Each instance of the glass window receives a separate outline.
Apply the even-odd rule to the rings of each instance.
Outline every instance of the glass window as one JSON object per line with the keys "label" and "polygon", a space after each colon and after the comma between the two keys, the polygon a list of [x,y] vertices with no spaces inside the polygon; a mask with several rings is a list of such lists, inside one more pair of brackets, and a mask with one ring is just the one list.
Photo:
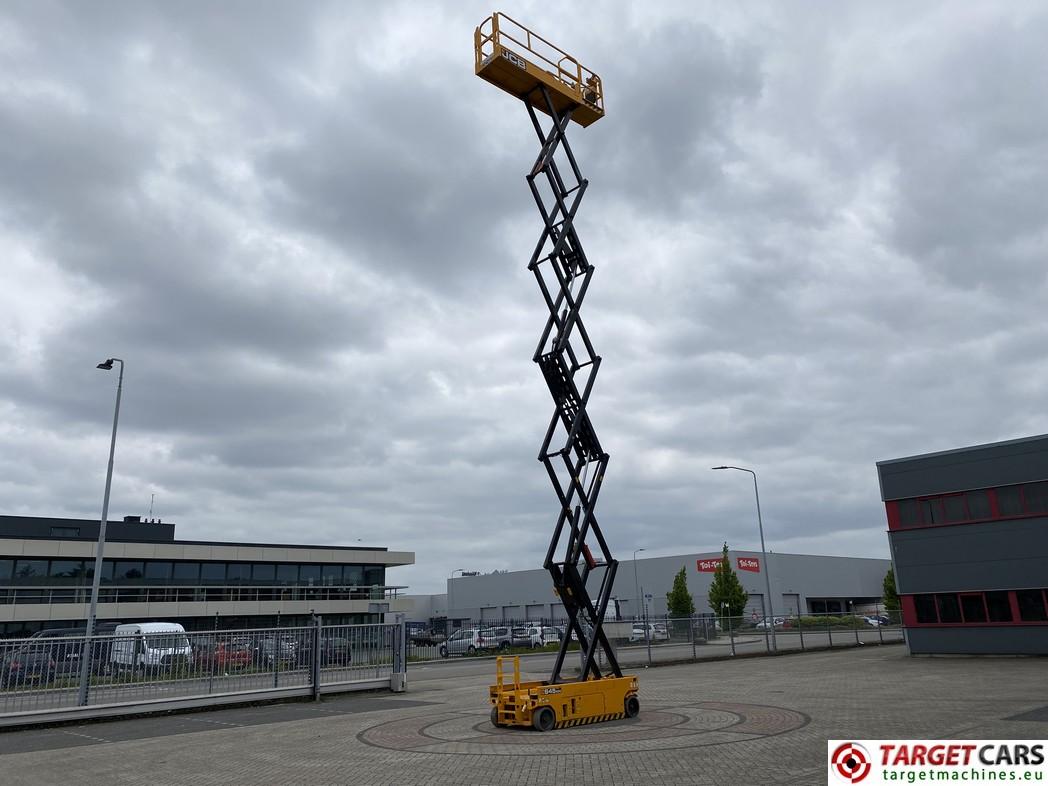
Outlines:
{"label": "glass window", "polygon": [[922,523],[920,507],[916,499],[906,499],[898,501],[899,520],[901,526],[918,526]]}
{"label": "glass window", "polygon": [[299,583],[303,585],[316,585],[320,583],[321,578],[320,565],[302,564],[300,567]]}
{"label": "glass window", "polygon": [[918,623],[937,623],[938,620],[934,596],[929,594],[915,595],[914,598]]}
{"label": "glass window", "polygon": [[944,516],[942,510],[941,499],[938,497],[921,501],[923,520],[924,524],[939,524],[944,523]]}
{"label": "glass window", "polygon": [[140,583],[144,575],[144,563],[141,561],[129,561],[119,560],[115,562],[114,577],[115,581],[119,583]]}
{"label": "glass window", "polygon": [[172,563],[165,561],[147,561],[145,564],[145,577],[147,582],[160,585],[170,584],[172,572]]}
{"label": "glass window", "polygon": [[17,560],[14,569],[14,579],[16,583],[41,583],[46,579],[48,571],[48,560]]}
{"label": "glass window", "polygon": [[1048,620],[1048,615],[1046,615],[1043,594],[1041,590],[1023,590],[1016,592],[1016,597],[1018,602],[1020,617],[1022,621],[1044,621]]}
{"label": "glass window", "polygon": [[366,566],[364,573],[364,585],[380,586],[384,585],[384,566]]}
{"label": "glass window", "polygon": [[982,594],[966,594],[961,596],[961,605],[965,623],[982,623],[986,622],[986,610],[984,604]]}
{"label": "glass window", "polygon": [[[112,560],[103,559],[102,570],[100,578],[100,584],[112,583],[115,566]],[[94,575],[94,560],[87,561],[86,568],[86,575],[88,579],[93,579]]]}
{"label": "glass window", "polygon": [[250,583],[251,567],[250,563],[232,562],[227,564],[226,579],[229,584]]}
{"label": "glass window", "polygon": [[359,586],[364,584],[364,565],[345,565],[343,568],[343,579],[346,585],[351,586]]}
{"label": "glass window", "polygon": [[986,491],[982,490],[967,492],[965,495],[970,519],[975,520],[990,518],[992,514],[990,506],[989,497]]}
{"label": "glass window", "polygon": [[1021,515],[1023,511],[1020,488],[1017,486],[1008,486],[995,489],[997,500],[998,511],[1001,516],[1008,516]]}
{"label": "glass window", "polygon": [[322,568],[322,583],[329,586],[336,585],[341,585],[342,581],[342,565],[324,565]]}
{"label": "glass window", "polygon": [[179,584],[197,584],[200,579],[200,564],[196,562],[175,562],[173,566],[172,578],[174,583]]}
{"label": "glass window", "polygon": [[252,566],[252,579],[253,583],[262,583],[271,585],[276,581],[276,566],[271,563],[257,563]]}
{"label": "glass window", "polygon": [[78,583],[86,574],[83,560],[52,560],[50,564],[50,577],[62,580],[55,583]]}
{"label": "glass window", "polygon": [[226,563],[222,562],[203,562],[201,565],[201,584],[224,585],[226,582]]}
{"label": "glass window", "polygon": [[1005,591],[999,591],[995,592],[988,592],[985,594],[989,620],[992,622],[1011,622],[1013,619],[1009,597],[1009,593]]}
{"label": "glass window", "polygon": [[50,537],[55,538],[78,538],[81,530],[77,527],[71,527],[55,526],[50,528]]}
{"label": "glass window", "polygon": [[10,559],[0,559],[0,581],[8,582],[12,578],[14,566],[14,560]]}
{"label": "glass window", "polygon": [[935,596],[939,613],[939,619],[941,623],[958,623],[962,622],[960,607],[956,594],[940,594]]}
{"label": "glass window", "polygon": [[943,507],[946,521],[954,522],[968,520],[968,513],[964,495],[951,495],[943,498]]}
{"label": "glass window", "polygon": [[277,583],[288,585],[298,584],[299,568],[298,564],[278,564],[276,567],[276,579]]}
{"label": "glass window", "polygon": [[1034,513],[1037,512],[1048,512],[1048,482],[1024,484],[1022,488],[1026,512]]}

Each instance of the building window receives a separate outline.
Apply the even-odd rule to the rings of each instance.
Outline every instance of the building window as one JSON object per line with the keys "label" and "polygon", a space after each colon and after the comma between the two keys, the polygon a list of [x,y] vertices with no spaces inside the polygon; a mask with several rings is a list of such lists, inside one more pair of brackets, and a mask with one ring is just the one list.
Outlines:
{"label": "building window", "polygon": [[898,508],[900,525],[904,527],[920,526],[922,521],[919,504],[916,499],[907,499],[898,501]]}
{"label": "building window", "polygon": [[84,561],[80,560],[52,560],[50,564],[49,576],[58,580],[54,583],[62,584],[79,583],[86,575]]}
{"label": "building window", "polygon": [[140,584],[144,574],[144,563],[141,561],[124,561],[118,560],[115,564],[114,579],[117,583],[132,584]]}
{"label": "building window", "polygon": [[174,562],[172,576],[174,584],[197,585],[200,581],[200,563],[194,562]]}
{"label": "building window", "polygon": [[943,513],[941,499],[939,498],[926,499],[921,501],[921,509],[923,517],[923,523],[927,525],[940,524],[945,523],[945,517]]}
{"label": "building window", "polygon": [[202,584],[211,585],[224,585],[226,582],[226,563],[222,562],[202,562],[200,578]]}
{"label": "building window", "polygon": [[53,538],[78,538],[80,534],[80,528],[74,527],[55,526],[50,528],[50,536]]}
{"label": "building window", "polygon": [[989,621],[994,622],[1013,622],[1011,606],[1008,592],[1005,591],[985,592],[986,603]]}
{"label": "building window", "polygon": [[1016,592],[1016,597],[1018,602],[1020,617],[1021,621],[1044,621],[1048,620],[1048,614],[1046,614],[1044,599],[1042,590],[1022,590]]}
{"label": "building window", "polygon": [[299,566],[296,564],[278,564],[276,567],[276,582],[283,585],[294,585],[298,583],[299,579]]}
{"label": "building window", "polygon": [[48,564],[47,560],[17,560],[15,564],[14,573],[14,579],[15,583],[19,583],[28,584],[33,583],[40,584],[46,581],[48,570]]}
{"label": "building window", "polygon": [[167,585],[171,583],[172,569],[172,563],[164,561],[147,561],[145,565],[145,578],[148,583],[159,585]]}
{"label": "building window", "polygon": [[271,585],[275,583],[276,577],[276,566],[271,563],[257,563],[252,566],[252,582],[256,584],[262,584]]}
{"label": "building window", "polygon": [[0,581],[5,582],[10,582],[13,574],[14,564],[14,560],[10,559],[0,559]]}
{"label": "building window", "polygon": [[251,563],[232,562],[227,564],[226,577],[227,583],[231,585],[236,584],[246,584],[250,582],[251,574]]}
{"label": "building window", "polygon": [[998,515],[1003,516],[1013,516],[1022,515],[1024,511],[1023,506],[1021,489],[1017,486],[1009,486],[995,489],[995,494],[997,501]]}
{"label": "building window", "polygon": [[983,490],[966,492],[965,497],[969,515],[971,519],[975,520],[992,518],[992,509],[987,491]]}
{"label": "building window", "polygon": [[934,596],[926,594],[914,596],[914,600],[917,619],[918,623],[931,624],[938,623],[938,619]]}
{"label": "building window", "polygon": [[322,583],[327,586],[342,585],[343,570],[342,565],[324,565],[322,568]]}
{"label": "building window", "polygon": [[302,564],[299,568],[299,583],[303,585],[319,585],[321,581],[321,569],[320,565],[308,564]]}
{"label": "building window", "polygon": [[935,596],[939,614],[939,621],[942,623],[961,623],[962,619],[957,596],[953,594],[939,594]]}
{"label": "building window", "polygon": [[1033,513],[1048,512],[1048,482],[1023,484],[1023,491],[1024,505],[1026,512]]}
{"label": "building window", "polygon": [[964,495],[951,495],[943,498],[943,506],[945,514],[945,520],[948,522],[954,522],[965,521],[969,519],[967,508]]}
{"label": "building window", "polygon": [[963,614],[964,622],[969,624],[980,623],[984,623],[987,621],[986,610],[982,594],[964,594],[960,596],[961,606]]}

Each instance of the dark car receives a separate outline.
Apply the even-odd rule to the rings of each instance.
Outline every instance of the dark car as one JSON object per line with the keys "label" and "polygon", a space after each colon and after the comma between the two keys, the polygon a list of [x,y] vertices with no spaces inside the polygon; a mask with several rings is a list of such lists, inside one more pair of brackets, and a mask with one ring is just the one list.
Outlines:
{"label": "dark car", "polygon": [[[336,637],[323,637],[320,644],[320,666],[347,665],[351,662],[351,645],[349,639]],[[313,648],[312,641],[307,638],[296,647],[296,654],[299,665],[308,666],[313,662]]]}
{"label": "dark car", "polygon": [[[47,629],[34,633],[25,646],[30,649],[38,649],[49,654],[55,665],[53,674],[60,676],[79,675],[83,645],[83,640],[86,635],[86,627]],[[97,623],[93,640],[92,661],[92,673],[103,674],[109,668],[111,644],[111,638],[118,622]]]}
{"label": "dark car", "polygon": [[47,650],[24,645],[19,648],[5,653],[0,668],[0,687],[14,689],[48,683],[53,679],[55,668],[55,663]]}

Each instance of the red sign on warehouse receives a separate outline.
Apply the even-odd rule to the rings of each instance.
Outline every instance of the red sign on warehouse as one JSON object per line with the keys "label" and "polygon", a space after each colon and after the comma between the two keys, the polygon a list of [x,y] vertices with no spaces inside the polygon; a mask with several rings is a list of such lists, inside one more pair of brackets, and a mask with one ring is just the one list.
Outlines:
{"label": "red sign on warehouse", "polygon": [[724,560],[721,558],[716,559],[703,559],[697,560],[697,568],[698,572],[716,572],[717,569]]}
{"label": "red sign on warehouse", "polygon": [[760,572],[760,565],[759,558],[753,558],[737,557],[737,565],[738,569],[753,572]]}

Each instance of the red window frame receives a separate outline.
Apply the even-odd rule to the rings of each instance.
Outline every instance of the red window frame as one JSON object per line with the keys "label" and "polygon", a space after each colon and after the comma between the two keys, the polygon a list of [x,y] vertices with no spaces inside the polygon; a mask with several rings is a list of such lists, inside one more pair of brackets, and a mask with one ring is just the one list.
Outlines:
{"label": "red window frame", "polygon": [[[1030,588],[1015,590],[990,590],[991,592],[1000,591],[1008,593],[1012,621],[991,621],[985,591],[960,591],[952,593],[920,593],[900,596],[904,627],[990,627],[1013,626],[1048,626],[1048,620],[1034,621],[1021,619],[1016,593],[1040,589],[1044,609],[1048,612],[1048,588]],[[936,622],[919,622],[917,618],[915,598],[918,595],[948,595],[955,594],[961,613],[961,622],[944,623],[939,621],[938,602],[933,603],[936,613]],[[963,596],[981,596],[985,622],[964,622]]]}
{"label": "red window frame", "polygon": [[[906,530],[959,525],[997,520],[1013,520],[1037,517],[1048,517],[1048,510],[1031,511],[1026,499],[1025,486],[1048,481],[1029,481],[1021,484],[1010,484],[1006,486],[985,488],[945,494],[927,495],[896,500],[885,501],[885,507],[889,531]],[[999,488],[1018,488],[1023,513],[1001,515],[997,494]],[[985,492],[988,498],[990,509],[990,516],[973,517],[966,495],[975,492]],[[964,497],[966,519],[947,520],[944,499],[958,496]],[[899,506],[901,502],[916,502],[921,522],[917,524],[902,524]],[[928,502],[937,506],[943,521],[939,522],[929,522],[925,520],[925,506]]]}

